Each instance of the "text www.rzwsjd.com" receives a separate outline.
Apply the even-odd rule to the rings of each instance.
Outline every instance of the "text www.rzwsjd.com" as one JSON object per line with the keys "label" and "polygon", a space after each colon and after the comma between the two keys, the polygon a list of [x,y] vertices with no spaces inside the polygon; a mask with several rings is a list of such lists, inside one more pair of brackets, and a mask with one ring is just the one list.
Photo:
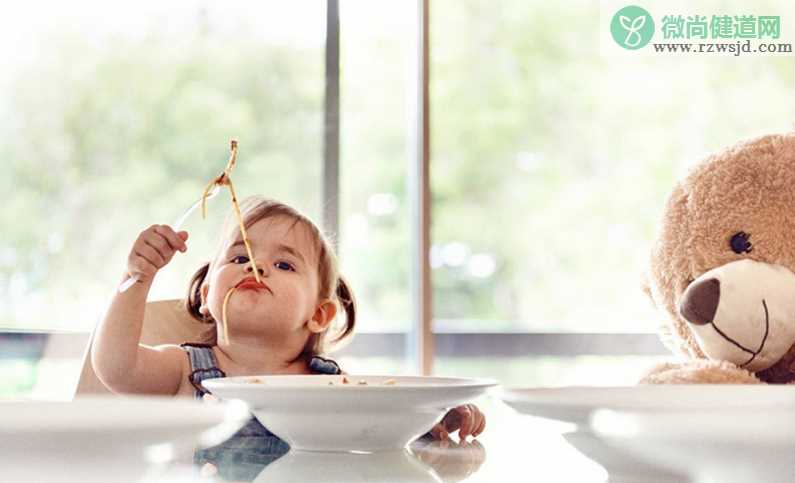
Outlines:
{"label": "text www.rzwsjd.com", "polygon": [[730,54],[737,56],[742,54],[767,53],[792,53],[792,44],[788,43],[761,43],[754,45],[749,40],[732,43],[654,43],[653,46],[655,53],[693,53],[698,54],[703,53],[707,54],[711,53],[716,54]]}

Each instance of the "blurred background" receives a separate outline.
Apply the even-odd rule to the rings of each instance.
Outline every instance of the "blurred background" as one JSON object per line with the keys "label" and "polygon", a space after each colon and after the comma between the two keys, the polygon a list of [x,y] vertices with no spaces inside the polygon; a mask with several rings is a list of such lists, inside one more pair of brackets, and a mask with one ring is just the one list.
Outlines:
{"label": "blurred background", "polygon": [[[359,303],[359,336],[337,356],[350,373],[404,373],[412,371],[412,256],[411,163],[418,4],[383,0],[340,1],[338,70],[326,69],[327,3],[307,0],[224,3],[204,1],[109,3],[79,1],[64,3],[31,1],[16,4],[0,18],[0,185],[3,195],[0,223],[0,396],[69,397],[76,381],[87,340],[124,273],[128,251],[140,231],[153,223],[172,223],[225,166],[231,137],[241,142],[233,178],[239,195],[266,194],[295,206],[320,223],[329,204],[339,207],[338,226],[328,228],[338,244],[343,274],[350,280]],[[655,224],[669,190],[687,165],[736,140],[789,129],[795,119],[795,65],[789,57],[605,57],[599,53],[599,3],[594,1],[432,0],[429,11],[431,248],[435,375],[489,376],[516,385],[633,384],[644,369],[666,354],[654,334],[660,318],[639,288]],[[207,221],[196,215],[187,222],[190,248],[159,274],[150,299],[182,298],[190,276],[214,251],[217,227],[230,206],[225,192],[210,202]],[[332,128],[339,131],[339,174],[337,192],[324,191],[325,85],[339,82],[339,109]],[[50,334],[60,334],[65,346],[52,357],[41,357]]]}

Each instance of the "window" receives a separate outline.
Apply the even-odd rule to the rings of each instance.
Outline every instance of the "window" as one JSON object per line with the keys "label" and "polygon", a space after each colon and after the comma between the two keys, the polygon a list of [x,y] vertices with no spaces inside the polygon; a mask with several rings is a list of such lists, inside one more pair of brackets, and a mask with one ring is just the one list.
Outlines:
{"label": "window", "polygon": [[[197,0],[177,3],[148,1],[110,5],[100,2],[46,3],[47,15],[41,15],[41,2],[22,2],[6,8],[0,22],[0,156],[3,173],[0,184],[4,197],[0,215],[0,329],[1,395],[69,398],[81,366],[80,348],[61,358],[39,362],[42,338],[8,331],[81,331],[85,334],[95,326],[124,272],[127,255],[137,234],[152,223],[172,223],[200,195],[205,183],[225,167],[230,137],[240,139],[240,157],[233,176],[239,194],[263,193],[285,201],[320,219],[326,5],[314,1],[219,4]],[[183,297],[189,276],[213,253],[217,242],[216,228],[230,206],[225,192],[209,203],[209,219],[203,222],[197,213],[184,226],[191,234],[190,249],[160,272],[151,292],[151,299]],[[75,346],[87,340],[86,336],[70,339]]]}
{"label": "window", "polygon": [[411,332],[410,270],[411,266],[410,238],[411,234],[410,206],[407,193],[410,144],[409,134],[412,97],[413,33],[417,6],[411,2],[348,0],[340,3],[341,136],[340,189],[341,214],[340,237],[341,272],[351,280],[360,309],[357,326],[357,335],[352,345],[341,353],[340,361],[349,372],[370,373],[404,372],[413,370],[407,352],[407,339]]}
{"label": "window", "polygon": [[795,102],[788,94],[795,71],[791,58],[771,56],[721,57],[605,57],[599,51],[600,7],[597,2],[504,2],[439,0],[431,2],[432,246],[434,329],[437,333],[437,371],[444,374],[496,376],[508,384],[631,384],[664,350],[655,340],[656,323],[664,314],[654,311],[639,287],[656,224],[669,191],[687,164],[740,139],[790,128]]}
{"label": "window", "polygon": [[[51,4],[48,16],[35,14],[36,4],[18,4],[19,12],[0,19],[5,62],[0,93],[0,147],[6,174],[0,181],[6,200],[0,213],[4,233],[0,248],[0,326],[75,330],[92,328],[124,272],[127,254],[137,234],[152,223],[172,223],[200,195],[205,183],[225,167],[229,138],[240,139],[239,163],[233,175],[239,194],[263,193],[286,201],[319,219],[324,79],[325,5],[314,2],[219,5],[198,1],[178,4],[151,2],[110,7],[103,3]],[[152,291],[151,298],[183,297],[189,275],[212,254],[217,242],[215,230],[230,206],[226,192],[209,202],[210,221],[196,215],[184,226],[191,234],[190,250],[161,272]]]}

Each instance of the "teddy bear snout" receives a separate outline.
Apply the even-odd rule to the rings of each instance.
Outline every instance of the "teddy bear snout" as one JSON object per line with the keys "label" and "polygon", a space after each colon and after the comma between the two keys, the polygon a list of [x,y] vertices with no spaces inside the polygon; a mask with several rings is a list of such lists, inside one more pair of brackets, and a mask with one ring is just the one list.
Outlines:
{"label": "teddy bear snout", "polygon": [[720,296],[720,283],[718,279],[714,278],[704,279],[693,283],[687,288],[680,304],[680,313],[689,323],[697,325],[705,325],[712,322],[718,307]]}

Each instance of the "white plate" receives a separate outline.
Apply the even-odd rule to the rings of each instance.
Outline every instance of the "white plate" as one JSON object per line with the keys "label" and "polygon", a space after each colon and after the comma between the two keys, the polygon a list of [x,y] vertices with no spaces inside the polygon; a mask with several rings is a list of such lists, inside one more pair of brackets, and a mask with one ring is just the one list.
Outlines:
{"label": "white plate", "polygon": [[[253,414],[271,431],[289,443],[292,449],[318,451],[380,451],[402,449],[407,443],[431,429],[442,417],[447,409],[474,399],[496,384],[494,380],[432,377],[299,375],[295,376],[270,376],[264,375],[203,380],[204,387],[223,399],[241,399],[249,405]],[[350,384],[342,383],[345,377]]]}
{"label": "white plate", "polygon": [[[595,433],[609,444],[657,466],[663,466],[672,470],[689,474],[698,482],[736,482],[763,481],[767,483],[790,482],[795,474],[795,462],[790,456],[795,443],[795,414],[790,400],[784,407],[760,409],[754,406],[760,402],[751,398],[749,407],[745,409],[735,407],[728,409],[694,409],[675,412],[665,411],[651,411],[641,412],[600,410],[594,413],[591,423]],[[760,386],[760,394],[777,393]]]}
{"label": "white plate", "polygon": [[178,449],[191,448],[199,443],[214,444],[230,436],[250,418],[244,404],[204,404],[187,399],[141,397],[129,398],[107,396],[101,397],[81,398],[71,402],[14,401],[0,403],[0,452],[2,456],[3,480],[12,481],[82,481],[107,479],[111,476],[116,481],[133,481],[145,471],[147,463],[166,460]]}
{"label": "white plate", "polygon": [[589,414],[600,408],[620,410],[669,412],[674,411],[726,409],[787,409],[795,411],[795,386],[754,385],[640,385],[623,387],[572,387],[550,388],[507,388],[502,390],[500,396],[506,403],[521,412],[533,415],[576,424],[587,429]]}

